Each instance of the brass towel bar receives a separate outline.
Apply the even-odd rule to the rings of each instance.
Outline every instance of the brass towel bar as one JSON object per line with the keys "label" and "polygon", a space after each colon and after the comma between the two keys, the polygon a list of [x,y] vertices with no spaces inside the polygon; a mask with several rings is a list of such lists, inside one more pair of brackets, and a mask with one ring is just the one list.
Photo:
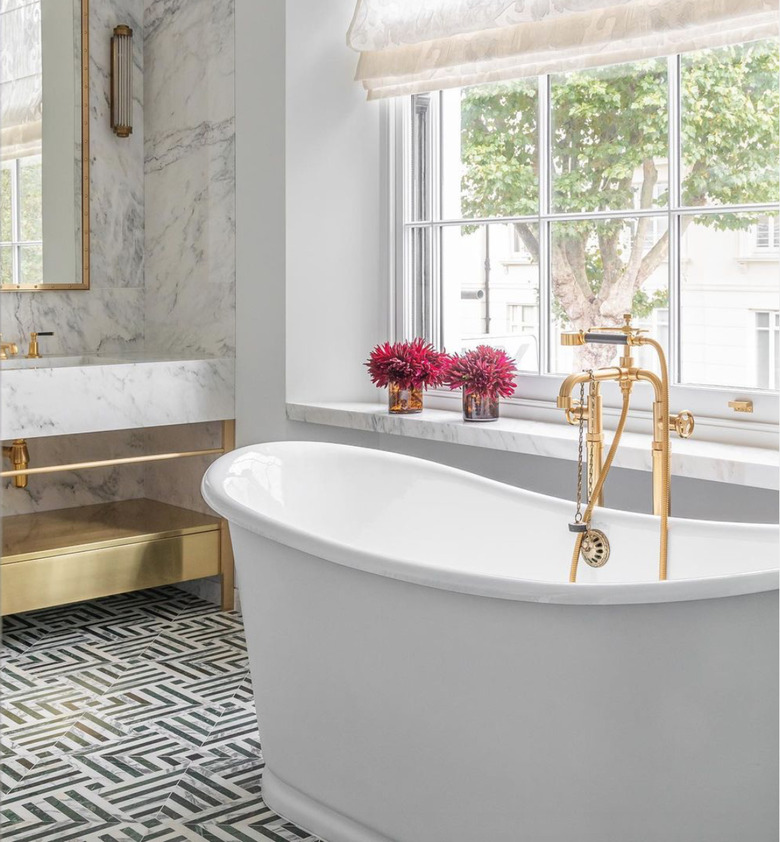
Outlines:
{"label": "brass towel bar", "polygon": [[0,472],[0,478],[10,478],[24,475],[41,474],[80,470],[130,464],[169,460],[181,458],[225,454],[226,448],[216,448],[190,451],[153,454],[143,456],[74,463],[54,466],[30,467],[20,470],[9,470]]}

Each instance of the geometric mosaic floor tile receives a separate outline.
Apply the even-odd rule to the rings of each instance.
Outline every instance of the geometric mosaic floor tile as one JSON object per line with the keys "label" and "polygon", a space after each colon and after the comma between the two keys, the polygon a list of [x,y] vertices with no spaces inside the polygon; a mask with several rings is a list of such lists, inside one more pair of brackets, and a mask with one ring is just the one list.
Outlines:
{"label": "geometric mosaic floor tile", "polygon": [[3,842],[142,842],[148,830],[144,825],[113,821],[97,823],[76,822],[78,821],[51,823],[30,821],[4,827],[2,836]]}
{"label": "geometric mosaic floor tile", "polygon": [[2,694],[0,706],[0,782],[3,788],[0,821],[3,842],[265,842],[319,842],[315,838],[273,813],[262,801],[261,782],[263,762],[241,616],[234,612],[223,612],[190,593],[166,587],[8,617],[2,622],[5,635],[0,651]]}

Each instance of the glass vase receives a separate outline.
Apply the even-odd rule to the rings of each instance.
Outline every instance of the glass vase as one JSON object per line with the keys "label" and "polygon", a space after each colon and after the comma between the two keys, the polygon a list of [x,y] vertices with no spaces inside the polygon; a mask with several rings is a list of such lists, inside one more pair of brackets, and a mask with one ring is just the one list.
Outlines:
{"label": "glass vase", "polygon": [[482,422],[493,421],[499,419],[499,398],[491,396],[487,394],[469,393],[463,392],[463,415],[464,421]]}
{"label": "glass vase", "polygon": [[409,388],[405,388],[396,383],[391,382],[388,387],[389,412],[392,414],[409,414],[420,413],[423,408],[423,400],[422,389]]}

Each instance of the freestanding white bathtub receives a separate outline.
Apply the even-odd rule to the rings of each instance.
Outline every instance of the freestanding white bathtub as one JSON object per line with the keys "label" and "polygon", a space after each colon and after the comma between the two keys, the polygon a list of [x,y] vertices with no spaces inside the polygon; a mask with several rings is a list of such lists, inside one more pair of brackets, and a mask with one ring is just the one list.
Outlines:
{"label": "freestanding white bathtub", "polygon": [[657,580],[658,519],[604,508],[593,521],[609,535],[613,556],[601,570],[580,565],[580,582],[567,583],[573,538],[567,529],[573,504],[507,486],[427,461],[360,448],[318,443],[284,442],[241,448],[214,462],[202,482],[205,500],[230,521],[265,760],[263,794],[270,808],[329,842],[777,842],[778,836],[778,575],[778,534],[775,526],[670,520],[669,582]]}

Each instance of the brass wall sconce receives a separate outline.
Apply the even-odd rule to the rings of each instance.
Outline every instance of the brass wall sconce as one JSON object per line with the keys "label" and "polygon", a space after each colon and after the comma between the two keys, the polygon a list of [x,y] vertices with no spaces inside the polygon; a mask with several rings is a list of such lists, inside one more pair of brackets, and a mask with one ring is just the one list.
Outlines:
{"label": "brass wall sconce", "polygon": [[111,100],[110,107],[112,131],[119,137],[126,138],[132,134],[133,102],[133,30],[128,26],[123,24],[115,27],[111,41]]}

